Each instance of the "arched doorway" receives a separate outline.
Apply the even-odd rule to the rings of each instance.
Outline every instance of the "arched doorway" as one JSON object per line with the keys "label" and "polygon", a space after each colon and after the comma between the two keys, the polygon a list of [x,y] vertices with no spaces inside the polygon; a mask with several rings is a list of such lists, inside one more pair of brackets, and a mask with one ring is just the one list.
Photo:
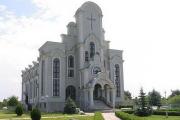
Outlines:
{"label": "arched doorway", "polygon": [[76,100],[76,90],[74,86],[68,86],[66,89],[66,99],[69,97],[71,97],[71,99]]}
{"label": "arched doorway", "polygon": [[98,100],[102,98],[102,89],[101,85],[97,84],[94,86],[94,90],[93,95],[94,100]]}

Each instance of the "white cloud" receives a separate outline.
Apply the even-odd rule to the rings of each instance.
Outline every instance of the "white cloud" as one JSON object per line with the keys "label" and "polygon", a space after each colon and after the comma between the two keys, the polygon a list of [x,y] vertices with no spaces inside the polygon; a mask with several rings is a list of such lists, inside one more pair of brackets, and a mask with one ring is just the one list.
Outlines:
{"label": "white cloud", "polygon": [[[179,10],[180,2],[176,0],[175,1],[159,0],[144,1],[144,0],[133,1],[101,0],[92,0],[95,2],[102,8],[103,14],[103,23],[106,33],[106,38],[111,41],[111,48],[124,49],[124,61],[125,59],[124,67],[125,89],[130,90],[136,96],[141,86],[144,86],[145,90],[148,91],[154,88],[158,90],[162,93],[166,90],[170,93],[170,89],[176,89],[180,87],[178,83],[180,78],[179,75],[180,61],[179,52],[180,50],[179,45],[180,35],[179,37],[180,29],[180,22]],[[73,16],[78,7],[86,0],[68,0],[64,1],[56,0],[32,0],[33,4],[38,7],[38,11],[30,16],[18,16],[7,8],[6,6],[0,5],[0,53],[1,57],[0,62],[0,99],[15,94],[20,96],[21,92],[21,80],[20,71],[34,60],[35,60],[38,55],[38,49],[45,41],[61,41],[60,34],[65,33],[67,23],[74,20]]]}

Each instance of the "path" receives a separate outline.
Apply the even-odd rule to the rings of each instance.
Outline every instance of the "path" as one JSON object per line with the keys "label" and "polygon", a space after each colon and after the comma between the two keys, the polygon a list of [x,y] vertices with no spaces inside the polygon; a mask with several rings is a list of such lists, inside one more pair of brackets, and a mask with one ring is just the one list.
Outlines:
{"label": "path", "polygon": [[110,113],[102,113],[103,116],[105,120],[122,120],[114,115],[116,114],[112,112]]}
{"label": "path", "polygon": [[[94,114],[89,114],[85,115],[78,115],[70,116],[72,115],[66,116],[54,116],[56,117],[50,116],[51,117],[47,116],[48,117],[43,116],[40,118],[45,118],[45,119],[49,118],[53,118],[54,119],[67,117],[71,118],[71,117],[84,116],[92,116]],[[7,118],[1,119],[0,117],[0,120],[31,120],[31,118],[29,117],[26,117],[22,118]]]}

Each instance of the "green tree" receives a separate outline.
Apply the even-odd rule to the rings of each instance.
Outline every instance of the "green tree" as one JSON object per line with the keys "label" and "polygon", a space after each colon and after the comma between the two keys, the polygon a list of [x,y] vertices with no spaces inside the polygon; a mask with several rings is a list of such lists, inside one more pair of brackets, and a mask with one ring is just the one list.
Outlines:
{"label": "green tree", "polygon": [[3,99],[2,105],[3,107],[7,106],[7,99]]}
{"label": "green tree", "polygon": [[8,97],[7,105],[10,106],[17,106],[18,104],[18,97],[14,96],[13,96],[9,98]]}
{"label": "green tree", "polygon": [[146,95],[143,90],[143,88],[141,88],[140,91],[140,93],[138,101],[138,107],[135,111],[135,115],[142,116],[148,116],[152,114],[152,110],[147,106],[147,99]]}
{"label": "green tree", "polygon": [[168,98],[175,97],[173,96],[180,95],[180,90],[173,90],[172,89],[171,94]]}
{"label": "green tree", "polygon": [[168,101],[169,104],[180,104],[180,95],[176,95],[176,96],[169,98]]}
{"label": "green tree", "polygon": [[70,114],[74,114],[76,111],[76,105],[74,101],[69,97],[68,97],[66,101],[66,103],[64,109],[64,113]]}
{"label": "green tree", "polygon": [[139,102],[138,103],[141,109],[145,109],[145,107],[147,107],[146,95],[143,90],[143,88],[140,89]]}
{"label": "green tree", "polygon": [[124,91],[124,96],[125,100],[129,99],[130,101],[132,98],[131,93],[128,91]]}
{"label": "green tree", "polygon": [[161,105],[161,96],[159,92],[153,89],[152,91],[148,93],[148,97],[149,105],[153,106],[157,106],[160,107]]}
{"label": "green tree", "polygon": [[2,109],[3,105],[2,101],[1,103],[0,101],[0,109]]}

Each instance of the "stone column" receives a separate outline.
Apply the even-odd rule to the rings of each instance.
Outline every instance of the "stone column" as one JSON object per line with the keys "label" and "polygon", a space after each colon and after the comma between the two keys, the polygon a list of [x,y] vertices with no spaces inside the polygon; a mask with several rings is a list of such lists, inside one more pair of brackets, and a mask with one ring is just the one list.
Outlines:
{"label": "stone column", "polygon": [[106,99],[107,103],[109,103],[110,99],[109,95],[110,97],[109,93],[109,89],[107,87],[106,92],[107,97],[106,95],[107,98]]}
{"label": "stone column", "polygon": [[112,97],[111,95],[112,99],[112,105],[114,110],[115,106],[115,88],[113,88],[111,89]]}
{"label": "stone column", "polygon": [[90,106],[91,108],[94,104],[93,95],[93,90],[95,89],[91,88],[89,89],[90,95]]}

